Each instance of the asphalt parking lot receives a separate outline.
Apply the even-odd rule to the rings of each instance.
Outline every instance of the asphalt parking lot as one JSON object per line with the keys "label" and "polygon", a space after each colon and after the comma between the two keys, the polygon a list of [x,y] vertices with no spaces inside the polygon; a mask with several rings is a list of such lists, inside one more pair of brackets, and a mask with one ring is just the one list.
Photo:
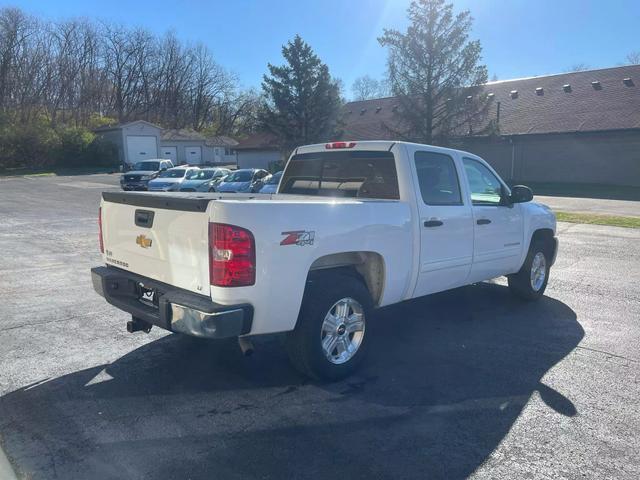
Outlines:
{"label": "asphalt parking lot", "polygon": [[514,300],[502,282],[480,284],[379,310],[373,332],[372,358],[356,376],[335,384],[310,383],[291,368],[277,336],[257,340],[255,356],[243,358],[234,342],[205,342],[154,330],[149,334],[125,332],[126,315],[105,303],[91,288],[89,268],[99,263],[96,215],[101,190],[118,187],[116,175],[0,179],[0,443],[21,479],[379,478],[458,479],[640,478],[640,292],[640,230],[560,223],[561,250],[544,299],[529,305]]}

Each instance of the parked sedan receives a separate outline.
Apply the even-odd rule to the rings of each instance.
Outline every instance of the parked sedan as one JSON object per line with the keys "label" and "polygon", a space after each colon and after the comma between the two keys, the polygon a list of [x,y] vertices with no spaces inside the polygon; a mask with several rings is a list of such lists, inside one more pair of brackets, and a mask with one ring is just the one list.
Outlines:
{"label": "parked sedan", "polygon": [[147,190],[149,181],[154,179],[162,172],[174,166],[170,160],[162,159],[153,159],[139,162],[134,165],[132,170],[122,175],[120,179],[121,188],[126,191],[131,190]]}
{"label": "parked sedan", "polygon": [[200,170],[198,167],[175,167],[167,170],[159,174],[158,177],[148,183],[148,191],[178,191],[181,185],[187,177]]}
{"label": "parked sedan", "polygon": [[182,192],[211,191],[224,177],[230,173],[230,170],[222,168],[205,168],[203,169],[197,170],[188,174],[180,186],[179,190]]}
{"label": "parked sedan", "polygon": [[259,191],[259,193],[276,193],[283,172],[281,171],[269,176],[264,184],[264,185]]}
{"label": "parked sedan", "polygon": [[229,174],[215,189],[216,192],[225,192],[229,193],[233,192],[244,193],[254,193],[259,191],[263,186],[269,174],[266,170],[258,169],[240,169]]}

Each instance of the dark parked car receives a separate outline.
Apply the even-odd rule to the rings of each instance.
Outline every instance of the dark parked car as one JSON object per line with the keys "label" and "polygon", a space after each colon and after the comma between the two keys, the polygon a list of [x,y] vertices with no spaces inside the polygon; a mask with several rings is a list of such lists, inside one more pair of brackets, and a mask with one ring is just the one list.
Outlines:
{"label": "dark parked car", "polygon": [[269,176],[269,172],[262,169],[242,169],[231,172],[215,189],[216,192],[223,192],[254,193],[259,191],[263,186]]}
{"label": "dark parked car", "polygon": [[123,190],[147,190],[149,181],[157,177],[162,172],[174,166],[171,160],[161,159],[151,159],[136,163],[131,171],[125,173],[121,176],[120,183]]}

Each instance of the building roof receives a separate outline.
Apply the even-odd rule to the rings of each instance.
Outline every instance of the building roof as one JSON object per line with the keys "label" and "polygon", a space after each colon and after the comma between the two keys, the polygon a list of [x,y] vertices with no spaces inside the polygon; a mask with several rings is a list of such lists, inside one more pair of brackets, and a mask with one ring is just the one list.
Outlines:
{"label": "building roof", "polygon": [[205,136],[193,130],[189,129],[167,129],[163,130],[162,129],[161,138],[164,141],[204,141],[206,140]]}
{"label": "building roof", "polygon": [[[618,67],[494,82],[484,85],[484,93],[493,93],[488,115],[485,121],[496,120],[498,103],[500,107],[499,134],[504,135],[516,135],[636,129],[640,129],[640,64]],[[391,132],[399,125],[397,97],[388,97],[379,99],[350,102],[343,106],[344,128],[343,138],[354,140],[391,139],[398,137]]]}
{"label": "building roof", "polygon": [[162,128],[157,125],[152,123],[144,120],[134,120],[136,121],[127,122],[119,124],[107,125],[96,128],[93,132],[100,132],[120,129],[130,125],[141,123],[146,124],[158,129]]}
{"label": "building roof", "polygon": [[233,148],[237,150],[249,150],[254,149],[275,150],[279,149],[276,136],[268,132],[257,132],[239,140],[237,145]]}
{"label": "building roof", "polygon": [[231,147],[235,147],[239,142],[232,138],[227,136],[220,135],[218,136],[214,136],[206,137],[205,144],[209,146],[218,146]]}
{"label": "building roof", "polygon": [[205,145],[214,147],[216,146],[233,147],[239,143],[232,138],[227,136],[206,136],[203,134],[190,129],[168,129],[162,131],[161,138],[164,141],[195,141],[204,142]]}

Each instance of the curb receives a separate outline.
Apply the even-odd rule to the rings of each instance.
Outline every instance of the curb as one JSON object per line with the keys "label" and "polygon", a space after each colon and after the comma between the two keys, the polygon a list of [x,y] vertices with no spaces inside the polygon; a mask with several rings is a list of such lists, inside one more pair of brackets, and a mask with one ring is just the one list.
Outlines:
{"label": "curb", "polygon": [[17,477],[6,455],[0,447],[0,479],[5,480],[17,480]]}

